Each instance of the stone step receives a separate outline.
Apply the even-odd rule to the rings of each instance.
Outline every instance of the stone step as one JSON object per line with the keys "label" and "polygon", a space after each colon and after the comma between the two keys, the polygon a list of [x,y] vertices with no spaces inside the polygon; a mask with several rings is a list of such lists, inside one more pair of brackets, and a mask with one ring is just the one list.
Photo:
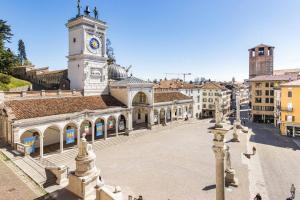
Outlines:
{"label": "stone step", "polygon": [[22,159],[19,159],[14,161],[14,163],[26,174],[34,180],[37,184],[42,185],[46,182],[46,175],[45,173],[41,173],[40,170],[38,171],[33,167],[37,164],[34,164],[30,161]]}

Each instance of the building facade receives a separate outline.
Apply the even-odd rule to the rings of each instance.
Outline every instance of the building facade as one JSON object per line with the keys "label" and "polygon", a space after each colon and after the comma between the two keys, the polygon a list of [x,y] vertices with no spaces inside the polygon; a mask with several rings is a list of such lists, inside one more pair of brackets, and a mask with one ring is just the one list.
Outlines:
{"label": "building facade", "polygon": [[203,99],[202,100],[203,104],[202,107],[202,111],[203,117],[214,117],[215,113],[215,102],[217,98],[221,97],[222,102],[223,114],[225,115],[229,114],[230,110],[231,100],[231,91],[217,83],[213,82],[208,82],[201,86]]}
{"label": "building facade", "polygon": [[279,89],[280,88],[280,84],[292,81],[297,79],[297,75],[277,75],[279,76],[271,75],[267,75],[263,76],[258,76],[250,80],[251,86],[250,85],[251,91],[251,117],[252,121],[256,122],[265,123],[274,123],[274,117],[275,105],[276,101],[274,100],[274,96],[275,90]]}
{"label": "building facade", "polygon": [[273,67],[274,59],[273,61],[274,55],[274,47],[268,45],[262,44],[259,45],[248,50],[249,52],[249,79],[251,79],[257,76],[266,75],[273,75]]}
{"label": "building facade", "polygon": [[299,105],[300,99],[300,80],[298,80],[287,83],[281,85],[281,93],[280,118],[280,131],[282,135],[285,135],[300,136],[300,103]]}
{"label": "building facade", "polygon": [[201,85],[198,85],[186,83],[180,80],[162,80],[157,84],[155,86],[155,91],[158,92],[177,91],[183,94],[192,98],[193,100],[193,108],[192,117],[197,118],[202,118],[202,94]]}

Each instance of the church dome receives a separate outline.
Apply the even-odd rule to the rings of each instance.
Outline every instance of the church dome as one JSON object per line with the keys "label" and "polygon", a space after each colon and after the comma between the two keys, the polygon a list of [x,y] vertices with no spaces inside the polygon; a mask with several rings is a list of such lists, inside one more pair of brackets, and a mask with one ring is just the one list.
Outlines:
{"label": "church dome", "polygon": [[122,80],[127,78],[128,77],[126,68],[116,64],[111,64],[109,65],[108,66],[108,78],[114,80]]}

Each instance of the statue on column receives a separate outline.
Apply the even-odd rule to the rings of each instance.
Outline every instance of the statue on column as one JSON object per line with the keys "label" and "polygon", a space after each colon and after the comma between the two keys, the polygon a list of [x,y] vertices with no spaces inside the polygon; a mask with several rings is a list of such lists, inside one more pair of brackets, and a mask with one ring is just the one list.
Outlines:
{"label": "statue on column", "polygon": [[227,144],[225,151],[226,165],[226,170],[231,170],[232,169],[231,166],[231,155],[229,149],[230,149],[228,145]]}
{"label": "statue on column", "polygon": [[81,14],[81,4],[80,6],[81,0],[77,0],[77,8],[78,12],[77,16],[78,18]]}
{"label": "statue on column", "polygon": [[86,6],[86,8],[84,12],[85,15],[88,16],[90,15],[90,11],[89,6]]}
{"label": "statue on column", "polygon": [[236,178],[236,174],[234,169],[232,167],[231,162],[231,158],[230,149],[228,145],[226,145],[225,154],[226,163],[225,170],[225,186],[232,186],[237,187],[238,185],[238,179]]}
{"label": "statue on column", "polygon": [[98,19],[98,11],[96,6],[93,11],[94,13],[94,18],[97,19]]}
{"label": "statue on column", "polygon": [[236,119],[239,123],[240,119],[240,96],[238,92],[236,95]]}

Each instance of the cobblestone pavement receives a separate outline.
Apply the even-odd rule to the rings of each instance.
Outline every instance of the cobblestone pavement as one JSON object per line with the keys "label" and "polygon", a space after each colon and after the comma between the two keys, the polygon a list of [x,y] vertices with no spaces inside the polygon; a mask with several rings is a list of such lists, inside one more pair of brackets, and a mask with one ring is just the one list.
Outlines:
{"label": "cobblestone pavement", "polygon": [[[207,129],[210,125],[207,120],[186,122],[187,124],[176,127],[169,126],[167,129],[151,131],[141,137],[135,137],[117,145],[107,147],[96,151],[97,157],[97,165],[101,170],[102,176],[106,183],[110,185],[120,185],[127,197],[127,194],[141,195],[148,200],[192,200],[215,199],[215,160],[213,152],[211,148],[212,144],[212,134],[208,133]],[[239,197],[239,199],[249,199],[248,184],[248,167],[241,162],[242,158],[242,153],[245,151],[246,137],[241,135],[242,143],[228,143],[231,147],[232,165],[236,170],[240,185],[238,188],[226,188],[226,195],[227,199],[235,200]],[[57,159],[57,164],[67,164],[73,170],[75,166],[74,158],[67,157],[63,160],[58,158],[64,157],[64,155],[58,156],[55,155],[48,158],[53,161]],[[231,137],[230,133],[227,137]]]}
{"label": "cobblestone pavement", "polygon": [[250,144],[256,147],[257,151],[257,157],[259,158],[264,180],[266,185],[266,189],[268,194],[269,199],[274,200],[272,199],[286,200],[290,195],[290,187],[292,183],[296,185],[296,199],[300,199],[300,156],[299,152],[300,148],[293,140],[294,139],[284,136],[280,136],[278,129],[275,129],[272,125],[260,124],[256,124],[250,123],[249,126],[253,128],[254,135],[251,136],[250,140]]}
{"label": "cobblestone pavement", "polygon": [[20,177],[17,170],[12,171],[12,170],[8,163],[6,163],[10,161],[5,161],[5,159],[1,154],[0,157],[0,190],[1,194],[0,196],[0,200],[30,200],[38,198],[40,196],[39,192],[35,192],[31,189],[29,185],[31,185],[30,180],[29,180],[24,177]]}

